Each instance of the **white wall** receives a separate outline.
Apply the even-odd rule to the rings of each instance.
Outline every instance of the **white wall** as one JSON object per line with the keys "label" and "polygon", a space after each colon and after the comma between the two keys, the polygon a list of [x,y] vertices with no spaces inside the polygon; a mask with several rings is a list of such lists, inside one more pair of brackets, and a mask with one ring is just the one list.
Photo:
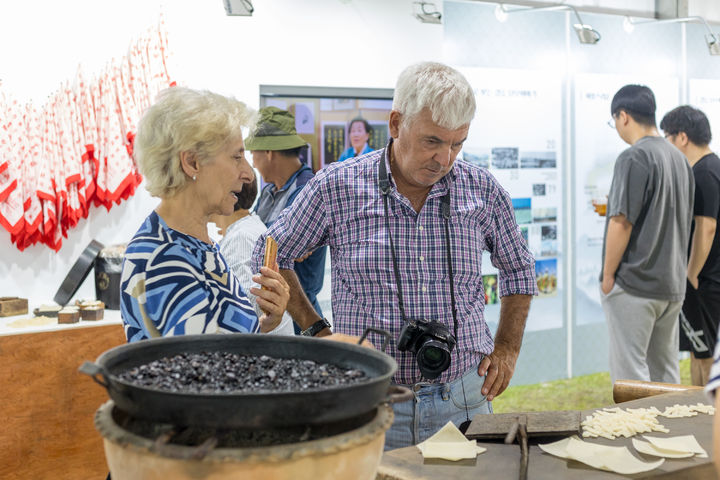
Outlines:
{"label": "white wall", "polygon": [[[31,100],[39,105],[63,81],[73,78],[78,64],[82,63],[86,76],[100,70],[107,60],[123,55],[132,39],[157,20],[160,11],[164,11],[171,49],[174,78],[180,84],[234,96],[257,108],[259,84],[393,88],[398,73],[407,65],[422,60],[441,60],[443,26],[423,24],[412,18],[412,0],[276,0],[254,1],[256,11],[252,17],[227,17],[221,0],[126,0],[120,3],[103,0],[38,0],[30,2],[3,2],[0,6],[0,79],[4,91],[23,101]],[[92,238],[107,245],[128,241],[157,202],[141,187],[133,198],[110,210],[93,208],[89,217],[70,232],[58,254],[39,244],[20,253],[10,242],[10,234],[0,227],[0,296],[16,295],[31,298],[31,306],[51,301],[68,271]],[[94,298],[94,283],[89,278],[77,294],[78,298]]]}

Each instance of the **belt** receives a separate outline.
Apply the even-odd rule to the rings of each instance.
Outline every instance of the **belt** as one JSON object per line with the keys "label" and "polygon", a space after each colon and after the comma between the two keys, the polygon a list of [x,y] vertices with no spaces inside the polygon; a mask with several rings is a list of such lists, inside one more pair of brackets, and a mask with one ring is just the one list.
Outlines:
{"label": "belt", "polygon": [[479,364],[464,372],[462,376],[455,379],[449,382],[445,383],[418,382],[414,384],[410,385],[400,385],[412,390],[414,392],[419,392],[424,389],[425,390],[440,390],[444,392],[449,392],[452,387],[461,381],[462,378],[464,378],[470,374],[477,374]]}

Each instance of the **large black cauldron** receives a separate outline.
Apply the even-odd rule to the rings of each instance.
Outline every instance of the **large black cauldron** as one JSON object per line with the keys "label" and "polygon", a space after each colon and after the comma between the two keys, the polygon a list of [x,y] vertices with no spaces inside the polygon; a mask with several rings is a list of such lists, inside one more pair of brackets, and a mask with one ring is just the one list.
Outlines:
{"label": "large black cauldron", "polygon": [[[390,387],[390,380],[397,368],[395,360],[383,352],[357,345],[315,338],[250,334],[203,334],[158,338],[119,346],[102,353],[94,363],[86,362],[79,370],[89,375],[98,383],[107,389],[109,395],[119,408],[133,417],[183,426],[197,426],[219,428],[248,428],[321,424],[349,418],[369,412],[382,403],[408,400],[413,394],[404,387]],[[311,360],[364,371],[368,378],[355,384],[294,392],[188,393],[176,393],[138,386],[120,379],[118,374],[134,367],[183,352],[196,353],[205,351]]]}

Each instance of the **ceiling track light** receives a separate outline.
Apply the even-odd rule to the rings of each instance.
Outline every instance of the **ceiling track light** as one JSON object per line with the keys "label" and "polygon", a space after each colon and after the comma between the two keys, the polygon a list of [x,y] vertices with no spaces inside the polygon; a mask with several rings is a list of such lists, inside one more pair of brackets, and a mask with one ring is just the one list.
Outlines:
{"label": "ceiling track light", "polygon": [[691,17],[687,17],[663,19],[655,20],[657,19],[634,20],[629,17],[625,17],[624,26],[627,24],[632,28],[624,28],[629,34],[633,30],[635,25],[672,23],[687,23],[697,21],[701,22],[704,25],[708,32],[705,36],[705,40],[710,55],[720,55],[720,34],[714,33],[705,19],[699,16],[695,16]]}
{"label": "ceiling track light", "polygon": [[506,8],[505,3],[498,3],[495,11],[495,15],[499,22],[504,22],[507,18],[508,14],[536,11],[572,10],[578,22],[573,27],[581,44],[596,44],[601,38],[601,34],[589,25],[583,23],[577,10],[574,6],[565,4],[552,4],[535,7],[522,7],[510,9]]}
{"label": "ceiling track light", "polygon": [[254,9],[253,5],[251,0],[225,0],[223,1],[225,8],[227,16],[252,16]]}
{"label": "ceiling track light", "polygon": [[508,13],[505,9],[505,8],[504,4],[498,4],[494,10],[494,14],[496,18],[499,22],[503,23],[507,20],[508,16]]}
{"label": "ceiling track light", "polygon": [[629,16],[625,16],[623,20],[623,28],[627,33],[631,33],[634,31],[635,25],[632,20]]}
{"label": "ceiling track light", "polygon": [[441,24],[442,14],[437,9],[434,3],[423,1],[415,1],[413,4],[413,14],[421,23],[436,24]]}

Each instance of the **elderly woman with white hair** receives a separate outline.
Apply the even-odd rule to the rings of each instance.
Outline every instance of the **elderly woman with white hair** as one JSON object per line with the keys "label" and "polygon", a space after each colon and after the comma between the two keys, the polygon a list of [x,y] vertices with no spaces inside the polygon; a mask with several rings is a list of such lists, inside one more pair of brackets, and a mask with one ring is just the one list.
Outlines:
{"label": "elderly woman with white hair", "polygon": [[242,129],[252,124],[253,112],[240,101],[209,92],[173,87],[162,92],[140,121],[135,142],[135,156],[149,192],[161,200],[156,209],[148,216],[127,247],[121,281],[121,312],[127,340],[131,342],[153,337],[199,333],[270,332],[280,323],[289,298],[289,288],[282,275],[264,266],[253,280],[264,288],[250,288],[264,314],[258,318],[240,284],[208,234],[207,224],[212,214],[232,215],[238,194],[253,177],[252,168],[245,157]]}

